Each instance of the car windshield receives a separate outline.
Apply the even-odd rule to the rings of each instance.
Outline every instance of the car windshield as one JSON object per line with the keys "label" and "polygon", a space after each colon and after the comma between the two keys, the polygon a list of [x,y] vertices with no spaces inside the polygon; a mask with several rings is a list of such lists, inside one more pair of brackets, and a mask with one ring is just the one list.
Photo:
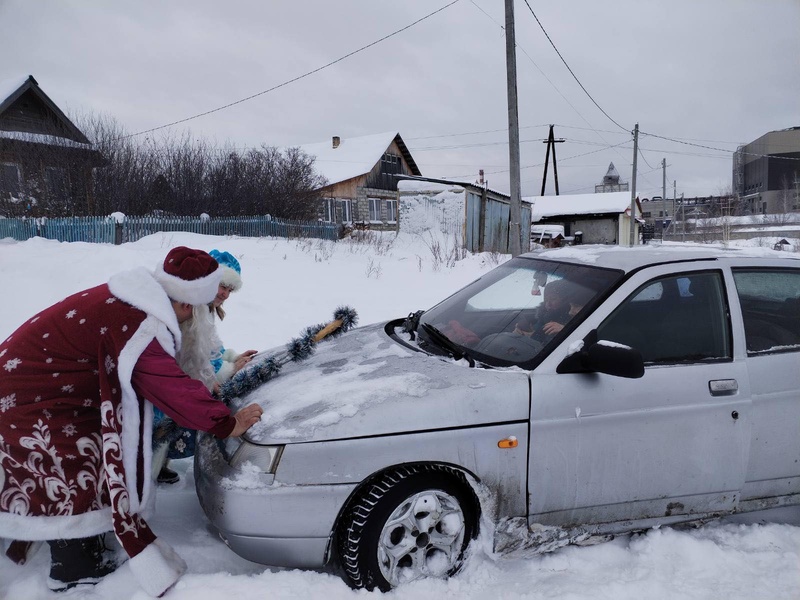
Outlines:
{"label": "car windshield", "polygon": [[[455,356],[460,354],[494,366],[518,365],[528,368],[539,358],[544,356],[543,350],[554,345],[581,321],[599,298],[622,276],[622,272],[589,266],[522,257],[518,257],[497,268],[424,313],[419,319],[420,345],[434,352],[438,349]],[[453,346],[464,351],[454,354]]]}

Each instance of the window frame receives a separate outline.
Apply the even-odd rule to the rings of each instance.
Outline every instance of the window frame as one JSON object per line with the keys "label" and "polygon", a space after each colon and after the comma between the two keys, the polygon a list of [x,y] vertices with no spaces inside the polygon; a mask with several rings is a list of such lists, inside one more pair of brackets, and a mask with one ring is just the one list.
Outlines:
{"label": "window frame", "polygon": [[[16,171],[16,191],[0,188],[0,194],[6,193],[13,197],[19,197],[22,191],[22,173],[21,166],[17,163],[4,161],[0,163],[0,167],[13,167]],[[5,181],[5,177],[3,177],[1,181]]]}
{"label": "window frame", "polygon": [[386,214],[386,222],[390,224],[396,224],[398,221],[398,201],[395,199],[387,199],[385,204]]}
{"label": "window frame", "polygon": [[[755,317],[753,311],[749,316],[746,307],[746,298],[756,298],[742,294],[739,281],[737,276],[749,273],[770,274],[785,278],[790,273],[800,281],[800,268],[767,266],[743,266],[731,268],[732,277],[740,308],[745,341],[746,354],[748,358],[779,354],[800,352],[800,330],[796,333],[786,326],[780,323],[764,321],[765,324],[775,326],[786,332],[796,335],[798,339],[796,344],[787,344],[779,343],[768,348],[751,350],[749,346],[753,338],[748,338],[748,321],[752,326],[753,320],[762,320]],[[794,307],[800,310],[800,295],[792,298],[798,306]],[[764,297],[764,299],[777,305],[778,298]],[[791,298],[787,297],[780,302],[784,303]],[[761,286],[762,290],[770,291],[767,287]],[[758,316],[762,316],[766,313],[760,312]],[[763,332],[763,328],[758,330]]]}
{"label": "window frame", "polygon": [[381,211],[383,199],[381,198],[369,197],[371,198],[367,198],[368,202],[368,221],[371,223],[383,223]]}
{"label": "window frame", "polygon": [[[605,324],[614,318],[618,318],[623,309],[633,303],[638,304],[642,302],[660,302],[663,295],[659,294],[657,298],[637,300],[649,287],[667,280],[675,279],[675,285],[678,289],[678,297],[692,297],[685,294],[687,288],[682,288],[678,281],[682,279],[692,278],[703,275],[712,275],[716,277],[719,291],[720,311],[715,317],[720,317],[720,330],[718,334],[722,337],[713,341],[725,349],[726,356],[695,358],[689,357],[684,359],[672,358],[662,358],[655,360],[649,360],[643,350],[647,345],[632,346],[643,352],[645,368],[655,367],[678,366],[731,362],[734,360],[733,331],[730,303],[725,276],[721,269],[702,269],[702,270],[674,271],[654,276],[643,283],[616,305],[612,311],[605,316],[597,326],[598,335],[604,340],[602,329]],[[626,342],[609,338],[609,341],[614,341],[625,344]],[[652,319],[658,318],[658,314],[653,314]],[[647,308],[647,304],[641,304],[642,308]]]}

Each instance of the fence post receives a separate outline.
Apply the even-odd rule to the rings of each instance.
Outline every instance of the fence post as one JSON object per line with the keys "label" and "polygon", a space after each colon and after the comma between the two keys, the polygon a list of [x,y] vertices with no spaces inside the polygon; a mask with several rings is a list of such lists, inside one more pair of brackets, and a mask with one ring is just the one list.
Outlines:
{"label": "fence post", "polygon": [[114,245],[121,245],[123,237],[123,227],[122,223],[117,222],[115,223],[114,238]]}

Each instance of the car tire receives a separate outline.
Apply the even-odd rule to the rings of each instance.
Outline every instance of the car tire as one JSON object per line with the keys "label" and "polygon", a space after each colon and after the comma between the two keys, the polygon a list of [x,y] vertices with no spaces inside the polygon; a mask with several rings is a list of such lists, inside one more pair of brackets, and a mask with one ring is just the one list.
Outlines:
{"label": "car tire", "polygon": [[352,587],[387,591],[403,583],[425,577],[447,577],[456,573],[463,564],[465,551],[470,541],[476,537],[478,528],[479,502],[462,472],[440,465],[409,465],[387,471],[368,482],[343,515],[338,530],[339,561]]}

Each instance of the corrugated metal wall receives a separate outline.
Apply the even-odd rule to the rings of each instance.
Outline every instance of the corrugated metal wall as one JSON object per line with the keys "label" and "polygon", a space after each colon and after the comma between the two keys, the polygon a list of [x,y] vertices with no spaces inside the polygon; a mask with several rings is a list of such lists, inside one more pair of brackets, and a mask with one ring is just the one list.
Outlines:
{"label": "corrugated metal wall", "polygon": [[[481,213],[481,195],[467,190],[466,215],[466,237],[465,244],[467,249],[473,252],[479,251],[509,253],[509,223],[510,203],[487,194],[483,225],[483,236],[480,235]],[[530,236],[531,210],[529,205],[523,204],[521,208],[521,247],[524,253],[530,247]],[[481,236],[483,242],[481,246]]]}

